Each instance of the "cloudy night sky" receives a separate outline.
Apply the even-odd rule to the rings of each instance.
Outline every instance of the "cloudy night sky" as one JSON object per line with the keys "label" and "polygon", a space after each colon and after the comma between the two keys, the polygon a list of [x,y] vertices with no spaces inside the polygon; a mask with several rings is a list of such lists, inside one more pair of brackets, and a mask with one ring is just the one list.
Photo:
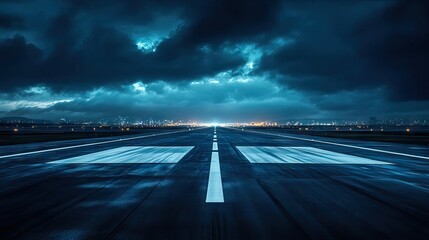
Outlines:
{"label": "cloudy night sky", "polygon": [[0,117],[9,116],[50,119],[95,119],[125,116],[140,118],[210,121],[237,121],[340,118],[345,119],[366,119],[370,116],[424,118],[429,117],[429,1],[239,1],[235,0],[191,1],[158,0],[154,1],[125,0],[121,1],[107,0],[0,0]]}

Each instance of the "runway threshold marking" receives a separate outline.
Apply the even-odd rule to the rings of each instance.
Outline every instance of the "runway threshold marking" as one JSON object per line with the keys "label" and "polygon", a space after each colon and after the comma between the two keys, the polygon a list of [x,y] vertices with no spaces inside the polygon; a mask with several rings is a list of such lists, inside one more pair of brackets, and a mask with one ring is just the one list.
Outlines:
{"label": "runway threshold marking", "polygon": [[74,164],[78,163],[91,164],[104,163],[102,164],[119,163],[121,164],[126,163],[163,163],[174,164],[181,160],[187,153],[194,148],[191,146],[170,147],[148,146],[129,146],[125,147],[120,147],[79,156],[65,159],[47,162],[53,164]]}
{"label": "runway threshold marking", "polygon": [[[364,150],[383,153],[395,155],[408,157],[422,159],[429,160],[429,157],[417,155],[401,153],[397,152],[389,151],[378,149],[371,148],[352,145],[332,142],[319,140],[303,138],[290,136],[283,135],[279,134],[275,134],[263,132],[245,130],[248,132],[262,134],[280,137],[288,138],[292,139],[305,141],[314,142],[332,145],[339,146]],[[237,129],[231,128],[231,129],[239,131],[239,129]]]}
{"label": "runway threshold marking", "polygon": [[206,199],[206,203],[223,203],[224,201],[222,182],[219,157],[217,142],[213,142],[212,152],[211,159],[209,177],[208,181],[208,185]]}
{"label": "runway threshold marking", "polygon": [[320,149],[312,147],[268,147],[264,146],[260,147],[250,146],[237,146],[237,148],[247,159],[250,163],[271,163],[294,164],[371,164],[375,165],[386,164],[392,164],[387,162],[379,161],[361,157]]}
{"label": "runway threshold marking", "polygon": [[144,138],[166,135],[184,132],[193,131],[197,129],[193,129],[191,130],[184,130],[171,132],[163,133],[148,135],[133,137],[120,139],[105,141],[93,143],[83,144],[64,147],[54,148],[50,149],[40,150],[28,152],[12,154],[8,155],[0,156],[0,159],[12,157],[22,156],[34,154],[50,152],[69,149],[84,147],[98,145],[111,143],[118,142],[126,141]]}

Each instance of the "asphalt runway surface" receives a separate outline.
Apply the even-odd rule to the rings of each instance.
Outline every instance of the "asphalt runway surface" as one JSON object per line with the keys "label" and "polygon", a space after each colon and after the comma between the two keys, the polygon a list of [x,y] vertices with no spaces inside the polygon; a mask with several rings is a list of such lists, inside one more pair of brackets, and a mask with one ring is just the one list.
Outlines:
{"label": "asphalt runway surface", "polygon": [[16,145],[0,147],[0,239],[346,239],[429,239],[429,150],[426,146],[338,139],[275,133],[266,134],[218,127],[199,129],[159,135],[118,137]]}

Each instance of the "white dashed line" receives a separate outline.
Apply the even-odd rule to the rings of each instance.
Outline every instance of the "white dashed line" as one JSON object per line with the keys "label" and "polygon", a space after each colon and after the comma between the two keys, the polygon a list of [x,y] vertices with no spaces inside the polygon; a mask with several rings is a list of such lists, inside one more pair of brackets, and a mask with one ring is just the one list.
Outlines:
{"label": "white dashed line", "polygon": [[206,203],[222,203],[224,202],[224,198],[222,184],[221,173],[220,169],[219,156],[218,152],[212,152],[211,160],[209,177],[208,184],[206,199]]}

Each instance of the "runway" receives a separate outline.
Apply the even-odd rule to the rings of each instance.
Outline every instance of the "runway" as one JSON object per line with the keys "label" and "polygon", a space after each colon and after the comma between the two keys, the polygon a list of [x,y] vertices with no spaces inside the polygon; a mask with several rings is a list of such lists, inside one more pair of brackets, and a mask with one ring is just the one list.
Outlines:
{"label": "runway", "polygon": [[188,131],[153,133],[135,137],[117,137],[5,146],[0,147],[0,239],[327,239],[429,239],[429,150],[427,146],[362,141],[295,135],[274,131],[258,132],[235,129],[210,127]]}

